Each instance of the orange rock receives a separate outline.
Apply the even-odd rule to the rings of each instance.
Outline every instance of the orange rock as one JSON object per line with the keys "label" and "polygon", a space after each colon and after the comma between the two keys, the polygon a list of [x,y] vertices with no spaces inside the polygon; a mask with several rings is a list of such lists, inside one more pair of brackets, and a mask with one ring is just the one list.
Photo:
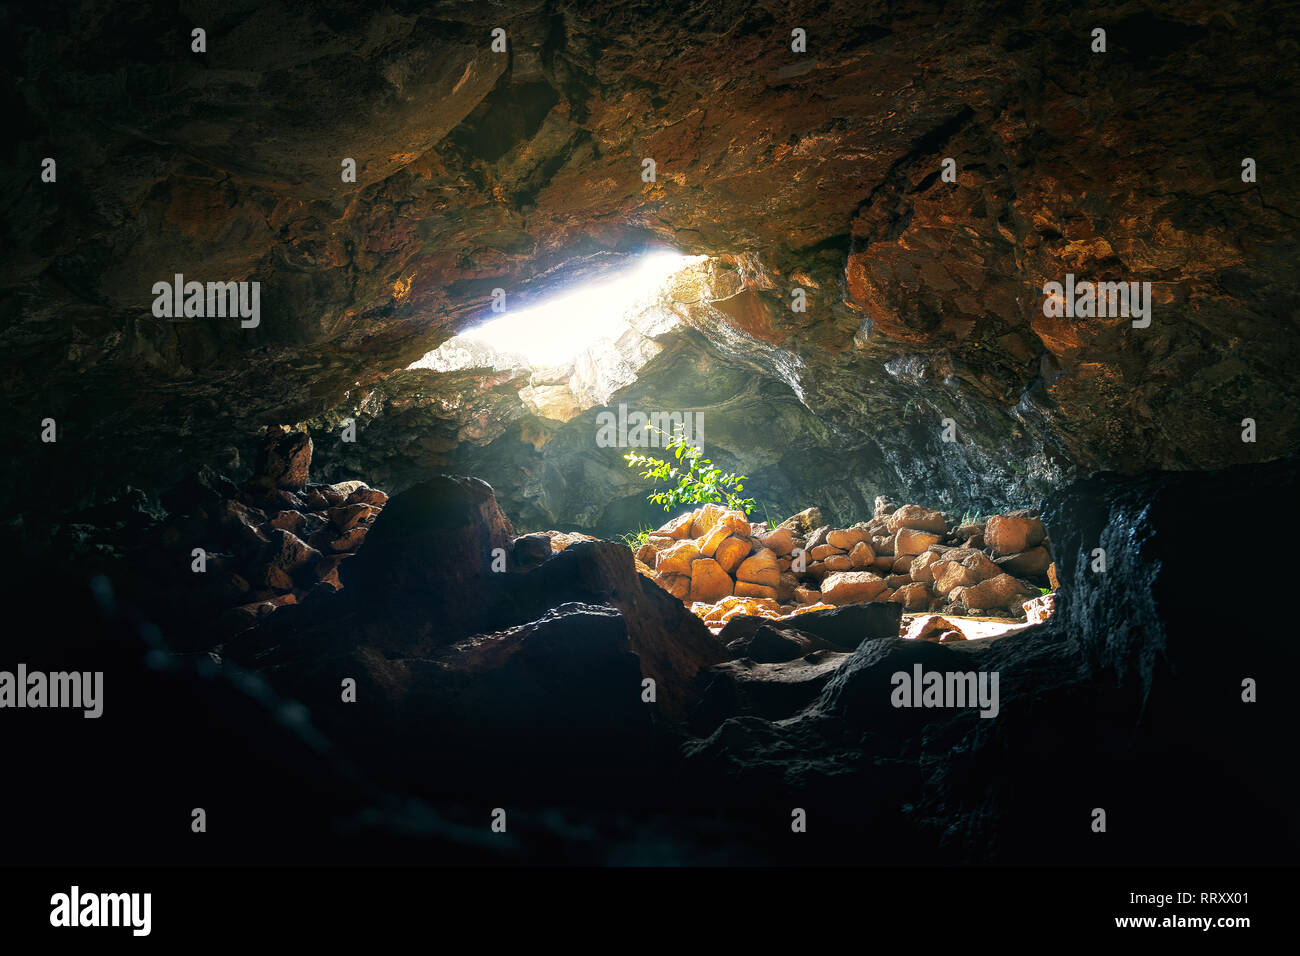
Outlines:
{"label": "orange rock", "polygon": [[718,546],[713,556],[723,570],[730,574],[734,572],[741,563],[750,553],[752,545],[749,540],[730,535]]}
{"label": "orange rock", "polygon": [[717,519],[717,524],[729,529],[731,533],[740,536],[749,536],[751,532],[751,526],[747,518],[742,512],[732,510],[723,512]]}
{"label": "orange rock", "polygon": [[761,538],[761,544],[779,556],[788,556],[793,548],[793,537],[789,528],[779,527]]}
{"label": "orange rock", "polygon": [[751,583],[747,581],[738,581],[735,586],[735,594],[742,596],[760,598],[766,598],[775,600],[777,596],[777,591],[775,587],[769,587]]}
{"label": "orange rock", "polygon": [[946,522],[941,513],[915,505],[904,505],[887,518],[886,523],[887,529],[892,533],[905,528],[933,532],[940,534],[946,532]]}
{"label": "orange rock", "polygon": [[725,510],[719,505],[710,503],[705,505],[695,513],[690,529],[690,537],[695,538],[703,537],[716,523]]}
{"label": "orange rock", "polygon": [[860,571],[848,571],[829,574],[822,583],[821,594],[824,601],[837,605],[870,602],[886,588],[885,580],[872,572]]}
{"label": "orange rock", "polygon": [[742,562],[736,571],[736,580],[763,585],[773,588],[779,583],[780,571],[775,555],[769,549],[761,549],[753,555]]}
{"label": "orange rock", "polygon": [[902,604],[905,611],[923,611],[927,609],[930,601],[930,595],[925,584],[912,582],[899,587],[891,598],[894,602]]}
{"label": "orange rock", "polygon": [[733,581],[714,559],[701,557],[690,565],[690,594],[692,599],[712,603],[732,594],[733,590]]}
{"label": "orange rock", "polygon": [[865,541],[859,541],[852,549],[849,554],[850,562],[853,568],[858,569],[865,569],[870,567],[875,557],[870,545]]}
{"label": "orange rock", "polygon": [[705,557],[713,557],[719,544],[729,536],[731,531],[720,523],[715,526],[702,537],[695,541],[701,555]]}
{"label": "orange rock", "polygon": [[958,629],[954,624],[943,617],[938,615],[926,617],[921,617],[914,619],[901,636],[908,639],[938,642],[941,636],[946,633]]}
{"label": "orange rock", "polygon": [[939,560],[939,555],[928,551],[914,557],[911,562],[908,571],[913,581],[929,585],[933,580],[933,571],[932,566]]}
{"label": "orange rock", "polygon": [[691,529],[696,512],[689,512],[667,522],[657,530],[656,534],[665,535],[677,540],[682,540],[691,537]]}
{"label": "orange rock", "polygon": [[841,571],[847,571],[851,569],[852,565],[851,561],[848,555],[841,553],[827,556],[823,563],[825,568],[828,572]]}
{"label": "orange rock", "polygon": [[692,563],[702,556],[695,542],[688,539],[680,541],[657,554],[656,570],[663,573],[690,574]]}
{"label": "orange rock", "polygon": [[1023,510],[1009,513],[1005,515],[995,515],[988,520],[984,535],[987,545],[1000,555],[1017,554],[1039,545],[1043,541],[1046,532],[1043,524],[1036,512]]}
{"label": "orange rock", "polygon": [[678,599],[685,600],[690,592],[691,579],[687,574],[657,573],[655,577],[655,583]]}
{"label": "orange rock", "polygon": [[799,602],[803,605],[819,605],[822,603],[821,598],[821,593],[818,589],[799,587],[795,591],[795,600]]}
{"label": "orange rock", "polygon": [[823,544],[813,548],[808,552],[811,559],[815,561],[823,560],[828,557],[834,555],[840,555],[846,553],[843,549],[827,544]]}
{"label": "orange rock", "polygon": [[858,543],[870,538],[869,532],[861,529],[852,528],[840,530],[831,530],[827,536],[827,544],[844,551],[849,551]]}
{"label": "orange rock", "polygon": [[896,556],[921,554],[926,551],[930,545],[939,543],[941,536],[932,532],[915,530],[908,528],[902,528],[896,533],[894,552]]}

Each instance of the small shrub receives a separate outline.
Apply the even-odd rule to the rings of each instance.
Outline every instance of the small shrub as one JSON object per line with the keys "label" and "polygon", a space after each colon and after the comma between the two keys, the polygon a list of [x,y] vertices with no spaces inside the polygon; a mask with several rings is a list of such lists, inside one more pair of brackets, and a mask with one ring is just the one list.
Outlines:
{"label": "small shrub", "polygon": [[709,503],[724,504],[728,509],[742,512],[748,516],[756,507],[754,499],[740,497],[747,476],[723,472],[702,456],[702,451],[688,443],[684,435],[678,430],[664,447],[679,464],[633,453],[624,455],[629,467],[642,467],[641,478],[658,482],[677,482],[665,491],[656,491],[647,496],[647,500],[663,505],[666,513],[681,505],[697,505]]}

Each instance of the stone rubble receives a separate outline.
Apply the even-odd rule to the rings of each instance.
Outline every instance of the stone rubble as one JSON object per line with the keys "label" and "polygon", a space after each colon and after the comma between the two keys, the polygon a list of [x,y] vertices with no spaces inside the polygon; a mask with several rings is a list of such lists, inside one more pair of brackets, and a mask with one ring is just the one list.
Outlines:
{"label": "stone rubble", "polygon": [[226,608],[216,619],[217,632],[232,637],[281,607],[301,602],[314,588],[341,589],[339,566],[357,552],[389,496],[359,480],[313,485],[308,478],[313,448],[309,435],[281,426],[266,428],[251,477],[241,488],[214,473],[202,474],[163,496],[164,502],[177,519],[165,533],[165,543],[191,542],[204,549],[209,592],[217,592]]}
{"label": "stone rubble", "polygon": [[[1040,588],[1057,586],[1050,541],[1038,512],[1020,509],[958,526],[941,513],[912,503],[899,506],[881,496],[871,520],[840,529],[824,523],[819,509],[811,508],[770,529],[763,523],[751,523],[744,514],[712,503],[673,518],[651,533],[635,554],[638,570],[685,604],[715,631],[740,614],[781,620],[815,609],[870,602],[896,602],[909,614],[939,613],[967,617],[995,617],[1038,622],[1051,615],[1053,596],[1040,597]],[[930,640],[962,640],[959,629],[949,625]]]}

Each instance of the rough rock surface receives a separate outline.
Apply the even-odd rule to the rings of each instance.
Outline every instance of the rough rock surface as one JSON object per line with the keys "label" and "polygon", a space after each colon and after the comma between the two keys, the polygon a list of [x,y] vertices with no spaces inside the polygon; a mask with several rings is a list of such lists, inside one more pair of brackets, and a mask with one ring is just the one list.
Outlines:
{"label": "rough rock surface", "polygon": [[[511,52],[497,55],[472,4],[338,14],[332,6],[242,8],[212,22],[207,54],[193,56],[172,16],[84,15],[77,31],[53,28],[35,6],[15,10],[5,26],[15,52],[2,65],[13,111],[0,308],[5,318],[4,443],[21,457],[0,509],[54,497],[90,506],[129,484],[157,493],[201,460],[242,478],[262,423],[310,423],[321,469],[400,491],[441,470],[487,476],[520,527],[624,531],[646,513],[627,475],[591,448],[595,408],[558,422],[519,395],[550,385],[519,368],[397,372],[482,317],[498,287],[522,307],[575,282],[609,274],[649,242],[713,257],[676,292],[674,330],[652,336],[638,381],[611,380],[604,401],[708,411],[715,461],[755,476],[753,487],[781,508],[814,496],[832,521],[870,512],[879,493],[996,506],[1037,498],[1056,477],[1100,469],[1201,468],[1276,458],[1296,446],[1300,401],[1292,381],[1298,340],[1277,319],[1296,301],[1296,178],[1269,174],[1288,166],[1297,79],[1292,8],[1262,19],[1241,3],[1107,13],[1110,52],[1092,55],[1085,21],[1070,4],[1048,3],[1023,24],[976,6],[936,17],[926,4],[905,3],[884,13],[801,1],[780,10],[734,2],[599,8],[563,0],[495,10]],[[1152,282],[1152,323],[1044,316],[1042,284],[1065,276]],[[261,280],[261,323],[154,317],[151,286],[177,273],[198,281]],[[790,25],[815,22],[807,54],[790,51]],[[58,184],[38,180],[50,144],[57,144]],[[1258,185],[1240,180],[1244,143],[1261,171]],[[1246,412],[1261,424],[1255,444],[1236,440]],[[1259,98],[1236,81],[1267,76],[1271,95]],[[356,152],[357,182],[341,181],[343,151]],[[38,422],[56,419],[58,444],[40,443]],[[793,285],[809,293],[805,313],[789,308]],[[640,180],[643,157],[656,158],[657,182]],[[356,419],[357,442],[340,441],[343,419]],[[956,159],[957,182],[940,179],[943,158]],[[955,421],[959,442],[941,441],[942,419]]]}

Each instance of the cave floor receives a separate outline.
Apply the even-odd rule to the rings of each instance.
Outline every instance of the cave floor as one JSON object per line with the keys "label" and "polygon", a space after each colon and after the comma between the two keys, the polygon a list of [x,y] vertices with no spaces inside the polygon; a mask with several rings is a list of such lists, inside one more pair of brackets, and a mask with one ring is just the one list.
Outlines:
{"label": "cave floor", "polygon": [[[944,614],[943,618],[952,623],[969,640],[997,639],[1013,635],[1034,626],[1023,621],[1008,620],[1004,618],[963,616]],[[937,615],[933,614],[903,615],[903,622],[900,632],[902,636],[908,637],[917,632],[924,626],[924,622]]]}

